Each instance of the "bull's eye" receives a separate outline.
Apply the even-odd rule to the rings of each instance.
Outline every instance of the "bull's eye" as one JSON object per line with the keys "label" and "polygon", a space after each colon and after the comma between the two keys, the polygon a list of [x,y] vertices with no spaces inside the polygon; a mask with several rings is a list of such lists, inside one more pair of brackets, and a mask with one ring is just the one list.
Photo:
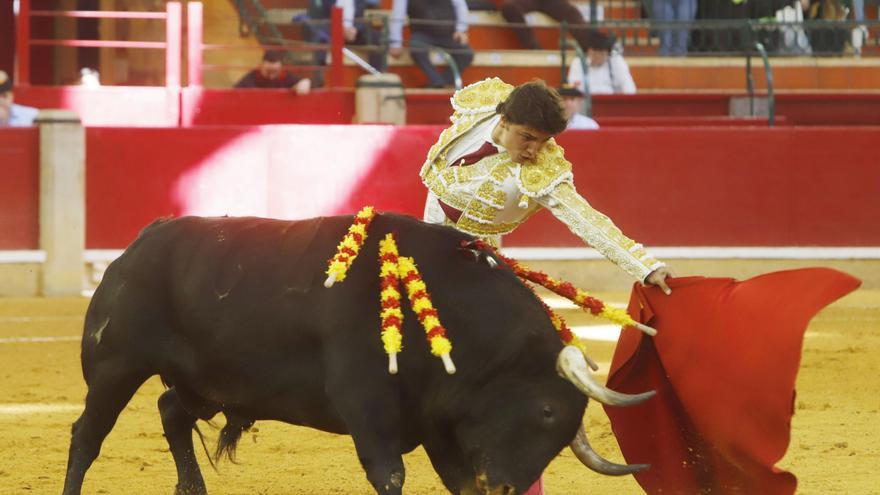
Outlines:
{"label": "bull's eye", "polygon": [[545,420],[549,420],[553,419],[554,415],[554,411],[553,410],[549,405],[545,405],[542,411],[543,417]]}

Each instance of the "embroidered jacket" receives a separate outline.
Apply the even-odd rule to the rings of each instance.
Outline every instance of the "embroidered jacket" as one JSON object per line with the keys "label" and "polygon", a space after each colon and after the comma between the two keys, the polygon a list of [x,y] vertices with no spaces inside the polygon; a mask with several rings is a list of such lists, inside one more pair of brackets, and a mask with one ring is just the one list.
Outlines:
{"label": "embroidered jacket", "polygon": [[489,238],[510,232],[543,207],[548,209],[574,233],[638,280],[643,281],[650,272],[664,265],[652,256],[639,244],[625,236],[608,217],[593,208],[578,194],[573,183],[572,166],[564,157],[564,150],[551,138],[542,148],[534,162],[522,165],[515,163],[506,151],[484,158],[475,164],[464,167],[447,164],[447,153],[456,141],[476,126],[494,117],[497,104],[506,98],[514,88],[496,77],[467,86],[456,92],[451,99],[453,109],[452,126],[444,130],[429,152],[420,174],[425,185],[442,202],[463,212],[454,225],[457,229],[482,237]]}

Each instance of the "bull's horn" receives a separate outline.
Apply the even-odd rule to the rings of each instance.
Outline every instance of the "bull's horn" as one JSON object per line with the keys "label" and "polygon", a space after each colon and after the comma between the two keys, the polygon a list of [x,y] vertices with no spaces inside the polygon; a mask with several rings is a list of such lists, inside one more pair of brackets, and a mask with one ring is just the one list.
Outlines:
{"label": "bull's horn", "polygon": [[590,469],[598,473],[613,476],[619,476],[633,474],[641,471],[650,467],[650,464],[619,464],[606,460],[594,451],[588,441],[582,424],[578,429],[577,435],[570,445],[571,449],[580,462]]}
{"label": "bull's horn", "polygon": [[635,395],[625,394],[611,390],[597,383],[588,369],[587,363],[581,351],[573,346],[565,346],[559,353],[557,361],[557,372],[572,383],[587,396],[607,405],[618,406],[631,406],[642,402],[655,395],[656,391],[650,391]]}

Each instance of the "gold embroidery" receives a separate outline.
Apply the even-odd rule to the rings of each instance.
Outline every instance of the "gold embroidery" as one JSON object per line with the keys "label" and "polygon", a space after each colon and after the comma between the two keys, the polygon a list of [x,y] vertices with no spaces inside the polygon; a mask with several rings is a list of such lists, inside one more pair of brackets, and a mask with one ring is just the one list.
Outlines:
{"label": "gold embroidery", "polygon": [[468,204],[468,205],[464,213],[469,216],[483,223],[494,223],[496,216],[500,209],[484,203],[475,198]]}
{"label": "gold embroidery", "polygon": [[555,202],[548,202],[547,206],[555,216],[568,226],[570,230],[638,280],[643,280],[654,269],[663,265],[640,247],[630,251],[637,244],[621,232],[608,217],[590,206],[585,199],[578,194],[571,182],[565,181],[558,185],[551,194]]}
{"label": "gold embroidery", "polygon": [[562,147],[556,144],[552,137],[543,147],[535,162],[521,165],[518,178],[518,185],[524,194],[533,197],[546,195],[557,185],[563,181],[571,179],[571,165],[563,156],[564,151]]}
{"label": "gold embroidery", "polygon": [[435,168],[441,170],[447,167],[446,156],[449,147],[460,137],[469,131],[475,126],[495,116],[494,109],[492,112],[465,117],[458,123],[444,130],[441,134],[437,141],[430,149],[427,158],[420,171],[420,176],[424,179],[430,169]]}
{"label": "gold embroidery", "polygon": [[504,207],[507,197],[504,191],[498,188],[495,184],[490,181],[486,181],[481,185],[477,191],[476,196],[481,199],[486,203],[493,205],[499,210]]}
{"label": "gold embroidery", "polygon": [[500,163],[492,169],[490,176],[495,181],[499,184],[502,184],[506,179],[512,175],[511,167],[516,165],[508,158],[507,162]]}
{"label": "gold embroidery", "polygon": [[505,99],[515,87],[497,78],[490,78],[485,80],[475,83],[456,91],[451,100],[454,110],[459,113],[494,111],[497,104]]}
{"label": "gold embroidery", "polygon": [[517,223],[487,224],[481,223],[472,219],[465,215],[463,215],[456,224],[456,228],[465,232],[478,236],[501,235],[506,234],[514,230],[519,224]]}

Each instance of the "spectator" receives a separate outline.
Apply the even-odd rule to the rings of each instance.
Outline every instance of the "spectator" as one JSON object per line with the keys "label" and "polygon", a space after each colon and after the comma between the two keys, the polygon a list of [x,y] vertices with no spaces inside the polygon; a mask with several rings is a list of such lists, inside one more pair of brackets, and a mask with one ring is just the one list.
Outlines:
{"label": "spectator", "polygon": [[851,41],[855,54],[860,56],[862,48],[868,37],[868,32],[867,27],[863,24],[865,20],[864,7],[864,0],[852,0],[853,19],[857,22],[857,26],[853,29]]}
{"label": "spectator", "polygon": [[567,122],[566,130],[592,130],[599,129],[598,123],[593,119],[581,113],[585,99],[585,95],[578,87],[571,84],[565,84],[558,91],[563,109],[563,114]]}
{"label": "spectator", "polygon": [[[849,10],[843,6],[841,0],[810,0],[807,10],[807,17],[814,21],[825,21],[820,25],[813,25],[807,29],[811,45],[814,52],[839,54],[843,52],[846,43],[852,39],[852,31],[837,26],[841,21],[845,21]],[[806,0],[801,1],[806,4]]]}
{"label": "spectator", "polygon": [[545,14],[559,22],[566,21],[571,28],[571,34],[585,51],[587,47],[586,43],[588,34],[593,29],[578,28],[574,26],[585,26],[586,23],[580,11],[567,0],[503,0],[500,9],[507,22],[521,25],[513,28],[513,29],[521,45],[528,49],[541,49],[531,28],[522,24],[526,23],[525,14],[537,11]]}
{"label": "spectator", "polygon": [[[690,23],[696,18],[697,0],[652,0],[652,10],[651,15],[655,20],[666,22],[674,21],[678,23]],[[664,56],[683,56],[687,55],[690,26],[675,25],[675,27],[667,26],[659,28],[660,42],[659,55]]]}
{"label": "spectator", "polygon": [[[587,80],[590,94],[635,94],[636,86],[626,62],[620,52],[616,49],[613,37],[597,31],[593,31],[589,34],[587,53],[588,63]],[[579,59],[575,59],[570,66],[568,76],[568,82],[579,88],[582,92],[586,93],[587,89],[582,67]]]}
{"label": "spectator", "polygon": [[[369,0],[309,0],[308,14],[301,14],[294,17],[293,22],[303,22],[303,38],[313,43],[330,44],[329,25],[322,23],[312,23],[307,21],[326,21],[330,19],[332,10],[337,5],[343,9],[343,25],[345,42],[352,45],[379,45],[381,41],[381,21],[377,24],[364,22],[365,9],[376,7],[376,2]],[[368,63],[379,71],[384,70],[384,53],[377,49],[369,51],[367,57]],[[316,66],[325,66],[327,55],[325,50],[314,51],[314,62]],[[319,71],[315,76],[315,86],[323,86],[323,74]]]}
{"label": "spectator", "polygon": [[6,106],[0,103],[0,127],[7,127],[9,124],[10,113],[10,109]]}
{"label": "spectator", "polygon": [[[776,17],[778,11],[787,7],[806,9],[810,0],[763,0],[759,2],[753,1],[729,0],[698,0],[696,18],[702,20],[760,19]],[[751,50],[753,41],[752,36],[748,31],[744,32],[742,26],[732,22],[726,27],[711,25],[691,30],[691,37],[690,51],[713,52],[733,52],[740,54],[747,49]],[[777,50],[777,43],[770,31],[760,29],[756,33],[769,52]]]}
{"label": "spectator", "polygon": [[23,127],[32,125],[39,112],[37,108],[14,104],[13,87],[12,81],[5,71],[0,70],[0,126]]}
{"label": "spectator", "polygon": [[259,88],[263,89],[272,88],[292,88],[297,94],[302,95],[309,93],[311,86],[311,80],[307,78],[300,78],[284,69],[282,64],[283,54],[281,51],[266,51],[259,66],[249,72],[236,83],[235,88]]}
{"label": "spectator", "polygon": [[428,76],[428,87],[434,88],[453,87],[454,75],[451,70],[438,71],[431,62],[428,51],[422,47],[428,45],[448,50],[462,73],[473,61],[473,51],[468,44],[467,21],[469,12],[465,0],[393,0],[390,28],[390,55],[397,59],[403,54],[402,41],[403,20],[406,14],[410,20],[410,53],[414,63]]}

